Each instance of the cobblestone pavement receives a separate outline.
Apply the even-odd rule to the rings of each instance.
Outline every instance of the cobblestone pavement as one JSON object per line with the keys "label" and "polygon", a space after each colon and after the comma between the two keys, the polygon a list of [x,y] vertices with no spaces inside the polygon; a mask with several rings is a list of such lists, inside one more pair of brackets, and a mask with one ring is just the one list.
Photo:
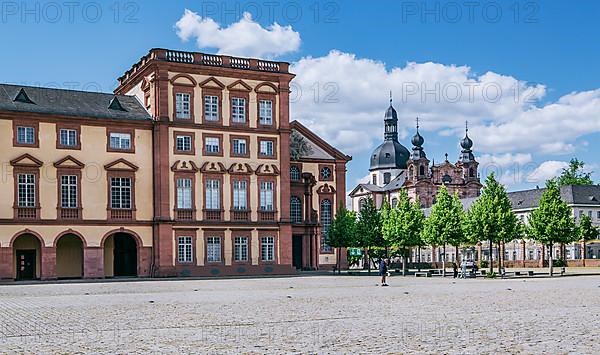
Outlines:
{"label": "cobblestone pavement", "polygon": [[68,284],[0,285],[0,353],[207,353],[212,354],[235,353],[459,353],[463,354],[506,353],[597,354],[600,350],[597,335],[600,328],[600,277],[591,276],[545,279],[481,280],[459,280],[435,278],[391,277],[390,287],[377,287],[377,277],[313,276],[307,277],[229,280],[167,281]]}

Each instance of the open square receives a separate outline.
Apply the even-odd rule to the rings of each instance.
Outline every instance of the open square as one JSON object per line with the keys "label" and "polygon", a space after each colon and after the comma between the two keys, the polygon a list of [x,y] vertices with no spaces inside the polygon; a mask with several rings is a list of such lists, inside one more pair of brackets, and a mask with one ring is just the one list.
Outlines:
{"label": "open square", "polygon": [[600,291],[600,276],[496,280],[456,280],[449,278],[391,277],[387,288],[378,286],[378,276],[368,276],[316,276],[281,278],[129,282],[12,285],[0,287],[0,342],[3,353],[66,353],[75,352],[104,353],[429,353],[553,353],[592,353],[597,345],[592,335],[600,326],[600,307],[597,301]]}

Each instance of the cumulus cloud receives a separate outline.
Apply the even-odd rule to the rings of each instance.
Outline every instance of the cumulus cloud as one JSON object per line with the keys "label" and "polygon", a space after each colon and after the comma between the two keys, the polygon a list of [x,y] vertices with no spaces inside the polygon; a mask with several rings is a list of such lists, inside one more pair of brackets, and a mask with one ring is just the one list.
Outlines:
{"label": "cumulus cloud", "polygon": [[218,53],[237,56],[273,58],[298,50],[301,42],[300,34],[293,30],[291,26],[284,26],[274,23],[265,28],[253,21],[251,14],[246,12],[239,21],[224,28],[211,18],[202,17],[195,12],[187,9],[175,25],[178,37],[185,42],[195,38],[198,48],[216,48]]}
{"label": "cumulus cloud", "polygon": [[545,183],[546,180],[559,176],[563,169],[568,168],[568,163],[563,161],[546,161],[539,165],[538,169],[531,174],[530,178],[532,183],[535,182]]}
{"label": "cumulus cloud", "polygon": [[413,131],[415,117],[420,116],[423,131],[436,131],[442,135],[462,137],[465,121],[469,120],[470,136],[474,139],[477,152],[497,155],[527,151],[535,151],[544,154],[572,154],[575,150],[574,141],[583,135],[600,131],[600,90],[570,93],[551,103],[540,104],[547,94],[547,88],[541,84],[531,84],[517,78],[492,72],[478,74],[468,66],[446,65],[432,62],[420,63],[409,62],[405,66],[389,68],[382,62],[334,50],[324,57],[305,57],[293,64],[291,69],[297,76],[292,87],[294,100],[292,106],[293,118],[303,121],[334,145],[351,154],[367,152],[382,139],[383,129],[381,120],[388,103],[389,90],[393,92],[395,106],[399,115],[401,136]]}

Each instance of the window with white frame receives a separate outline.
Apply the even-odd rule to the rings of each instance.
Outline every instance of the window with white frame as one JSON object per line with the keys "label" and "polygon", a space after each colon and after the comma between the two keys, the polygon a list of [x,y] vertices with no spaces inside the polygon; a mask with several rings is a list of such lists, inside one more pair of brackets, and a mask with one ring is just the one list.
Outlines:
{"label": "window with white frame", "polygon": [[272,125],[273,121],[273,102],[270,100],[259,100],[259,123],[262,125]]}
{"label": "window with white frame", "polygon": [[264,211],[274,211],[273,198],[274,183],[269,181],[260,183],[260,209]]}
{"label": "window with white frame", "polygon": [[216,210],[220,209],[220,181],[216,179],[206,179],[206,185],[205,198],[206,198],[205,205],[205,209]]}
{"label": "window with white frame", "polygon": [[217,137],[206,137],[205,140],[205,149],[206,153],[213,154],[219,153],[220,149],[220,139]]}
{"label": "window with white frame", "polygon": [[592,211],[590,211],[592,210],[588,211],[588,216],[591,220],[592,218]]}
{"label": "window with white frame", "polygon": [[78,183],[76,175],[63,175],[60,177],[61,189],[61,208],[77,208],[78,206],[77,199],[78,201]]}
{"label": "window with white frame", "polygon": [[18,207],[25,208],[30,208],[35,207],[36,203],[36,190],[35,174],[17,174],[18,194]]}
{"label": "window with white frame", "polygon": [[235,155],[246,155],[247,153],[247,143],[246,139],[238,138],[232,140],[232,143],[233,147],[232,147],[234,156]]}
{"label": "window with white frame", "polygon": [[600,211],[597,211],[597,219],[600,219]]}
{"label": "window with white frame", "polygon": [[59,142],[61,146],[70,147],[78,146],[77,145],[77,131],[74,129],[60,129],[59,132]]}
{"label": "window with white frame", "polygon": [[233,208],[236,210],[247,210],[247,182],[242,180],[240,181],[233,181]]}
{"label": "window with white frame", "polygon": [[233,97],[231,101],[232,109],[232,122],[237,123],[245,123],[246,121],[246,99],[242,98]]}
{"label": "window with white frame", "polygon": [[132,183],[131,178],[123,177],[113,177],[110,179],[111,183],[111,201],[110,205],[112,209],[130,209],[132,206]]}
{"label": "window with white frame", "polygon": [[127,133],[110,133],[110,148],[120,150],[127,150],[131,149],[131,135]]}
{"label": "window with white frame", "polygon": [[178,236],[178,263],[189,263],[193,262],[193,238],[190,236]]}
{"label": "window with white frame", "polygon": [[293,181],[300,181],[301,177],[301,173],[300,169],[296,166],[291,166],[290,169],[290,179]]}
{"label": "window with white frame", "polygon": [[245,236],[234,237],[234,261],[239,262],[243,262],[248,261],[248,240],[249,238]]}
{"label": "window with white frame", "polygon": [[302,202],[300,198],[296,196],[292,196],[290,202],[290,214],[291,222],[294,223],[302,223]]}
{"label": "window with white frame", "polygon": [[261,260],[264,261],[268,262],[276,260],[275,259],[275,246],[274,237],[270,236],[263,236],[265,237],[261,237]]}
{"label": "window with white frame", "polygon": [[219,97],[211,95],[204,95],[204,106],[205,120],[210,121],[219,121]]}
{"label": "window with white frame", "polygon": [[176,103],[176,118],[181,119],[190,119],[191,117],[190,105],[191,101],[191,95],[188,93],[175,93]]}
{"label": "window with white frame", "polygon": [[18,126],[17,129],[17,143],[22,144],[35,144],[35,129],[34,127],[24,126]]}
{"label": "window with white frame", "polygon": [[187,135],[179,135],[177,136],[176,137],[176,150],[179,151],[184,152],[188,152],[192,151],[192,137]]}
{"label": "window with white frame", "polygon": [[207,237],[207,261],[210,262],[221,262],[221,237]]}
{"label": "window with white frame", "polygon": [[193,209],[192,196],[192,179],[188,178],[179,178],[176,180],[177,196],[177,209]]}
{"label": "window with white frame", "polygon": [[260,155],[265,156],[273,156],[274,154],[274,146],[273,141],[262,140],[264,141],[260,141]]}
{"label": "window with white frame", "polygon": [[328,242],[328,233],[331,225],[332,217],[332,203],[330,199],[325,199],[321,201],[320,208],[320,216],[322,228],[321,241],[321,251],[332,251],[331,247]]}

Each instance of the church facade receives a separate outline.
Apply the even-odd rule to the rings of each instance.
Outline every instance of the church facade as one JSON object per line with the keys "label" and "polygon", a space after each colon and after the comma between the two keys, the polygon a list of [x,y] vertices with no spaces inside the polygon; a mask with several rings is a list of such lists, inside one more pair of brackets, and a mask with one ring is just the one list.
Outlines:
{"label": "church facade", "polygon": [[368,182],[358,184],[350,193],[352,211],[359,211],[362,205],[368,198],[372,198],[378,209],[386,199],[392,206],[396,205],[401,190],[405,190],[413,202],[418,200],[423,208],[431,207],[435,202],[436,194],[441,186],[446,186],[451,194],[457,193],[461,199],[479,196],[482,187],[478,170],[478,164],[473,153],[473,142],[468,135],[468,129],[466,129],[465,136],[460,143],[461,149],[458,160],[453,163],[448,160],[448,153],[442,163],[436,164],[428,159],[424,147],[425,138],[420,134],[418,122],[415,135],[411,138],[412,148],[411,152],[398,141],[398,117],[390,99],[390,105],[386,111],[384,118],[384,142],[375,149],[371,155]]}

